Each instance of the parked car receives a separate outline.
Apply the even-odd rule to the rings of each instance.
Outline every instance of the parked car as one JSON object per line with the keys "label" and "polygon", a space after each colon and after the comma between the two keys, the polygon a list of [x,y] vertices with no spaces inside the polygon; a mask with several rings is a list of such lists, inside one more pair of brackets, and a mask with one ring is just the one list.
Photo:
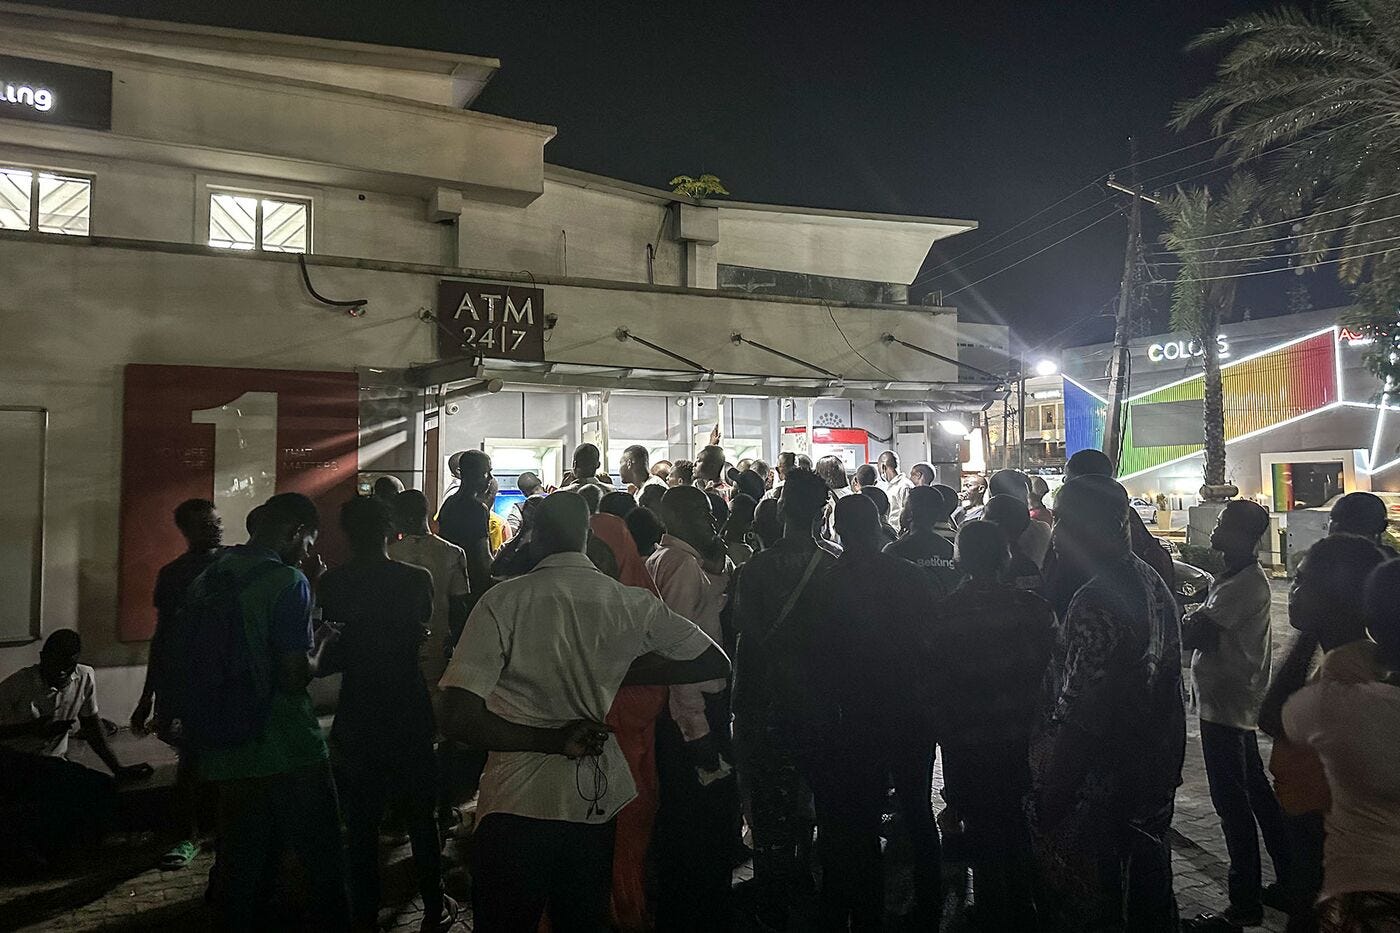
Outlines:
{"label": "parked car", "polygon": [[1171,585],[1179,607],[1183,615],[1203,603],[1214,581],[1213,574],[1173,557],[1174,578]]}
{"label": "parked car", "polygon": [[1158,511],[1155,502],[1142,497],[1133,497],[1130,501],[1130,505],[1146,525],[1156,524]]}

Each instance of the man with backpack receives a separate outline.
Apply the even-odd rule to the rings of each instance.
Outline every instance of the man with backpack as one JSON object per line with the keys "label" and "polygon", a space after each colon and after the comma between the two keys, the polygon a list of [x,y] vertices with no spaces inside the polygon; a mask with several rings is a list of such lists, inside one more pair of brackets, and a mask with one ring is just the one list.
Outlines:
{"label": "man with backpack", "polygon": [[315,505],[304,494],[286,493],[272,496],[253,516],[249,543],[228,548],[191,586],[182,611],[194,624],[178,627],[191,636],[172,653],[179,667],[175,708],[179,738],[198,753],[202,778],[218,783],[220,852],[217,908],[224,926],[233,930],[257,929],[281,843],[286,842],[300,858],[309,882],[313,920],[319,930],[348,929],[349,911],[338,807],[325,741],[307,691],[312,643],[310,582],[297,567],[315,543],[320,524]]}

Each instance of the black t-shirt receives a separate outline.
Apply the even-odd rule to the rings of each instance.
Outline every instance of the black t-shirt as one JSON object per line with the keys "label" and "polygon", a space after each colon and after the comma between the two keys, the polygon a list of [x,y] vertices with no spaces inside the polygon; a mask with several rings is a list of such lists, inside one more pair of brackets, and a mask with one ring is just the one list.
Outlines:
{"label": "black t-shirt", "polygon": [[419,668],[418,651],[432,618],[433,584],[429,570],[387,559],[355,560],[326,572],[319,582],[317,594],[324,620],[341,628],[339,640],[323,657],[327,669],[344,673],[331,739],[339,749],[372,758],[407,753],[430,754],[435,730],[429,695]]}
{"label": "black t-shirt", "polygon": [[935,599],[927,576],[906,561],[888,553],[854,553],[847,550],[823,581],[826,603],[817,643],[817,655],[824,665],[818,679],[831,698],[839,704],[843,723],[853,731],[853,738],[864,732],[886,734],[891,729],[902,736],[915,735],[927,727],[930,712],[925,706],[928,690],[926,647]]}
{"label": "black t-shirt", "polygon": [[222,554],[221,547],[205,551],[187,552],[161,568],[156,579],[153,602],[156,609],[157,622],[150,648],[149,664],[153,684],[159,694],[162,677],[166,674],[166,648],[172,637],[172,630],[190,584]]}
{"label": "black t-shirt", "polygon": [[934,531],[913,531],[885,547],[883,553],[909,561],[924,570],[936,596],[946,596],[960,585],[963,576],[954,566],[954,544],[945,537]]}
{"label": "black t-shirt", "polygon": [[460,547],[470,555],[474,544],[482,539],[489,537],[489,517],[487,508],[479,501],[460,490],[444,502],[438,515],[439,535],[446,540]]}

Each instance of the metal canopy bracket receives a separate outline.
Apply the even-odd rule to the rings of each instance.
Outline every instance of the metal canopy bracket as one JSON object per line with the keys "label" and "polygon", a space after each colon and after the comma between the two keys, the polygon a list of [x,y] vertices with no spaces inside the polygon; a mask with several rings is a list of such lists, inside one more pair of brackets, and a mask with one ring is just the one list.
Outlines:
{"label": "metal canopy bracket", "polygon": [[743,336],[741,332],[732,332],[730,340],[737,345],[747,344],[776,356],[824,375],[839,383],[843,381],[843,377],[817,365],[766,345],[752,340]]}
{"label": "metal canopy bracket", "polygon": [[632,334],[628,328],[620,327],[613,333],[617,340],[624,342],[630,339],[648,348],[660,353],[685,365],[700,373],[713,374],[712,370],[688,358],[648,340]]}
{"label": "metal canopy bracket", "polygon": [[1006,380],[1004,375],[995,374],[915,344],[903,340],[890,333],[881,334],[880,339],[886,343],[895,343],[907,349],[955,366],[965,368],[987,377],[991,383],[998,385],[1004,385]]}

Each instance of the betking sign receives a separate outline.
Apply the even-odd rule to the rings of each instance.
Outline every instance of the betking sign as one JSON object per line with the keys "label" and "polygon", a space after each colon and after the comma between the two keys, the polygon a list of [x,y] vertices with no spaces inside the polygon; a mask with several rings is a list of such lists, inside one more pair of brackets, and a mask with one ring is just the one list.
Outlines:
{"label": "betking sign", "polygon": [[0,117],[110,131],[112,114],[112,73],[108,71],[20,57],[0,55]]}
{"label": "betking sign", "polygon": [[439,285],[437,312],[439,354],[443,357],[471,356],[528,361],[544,361],[544,293],[542,289],[511,285],[453,280],[442,280]]}

